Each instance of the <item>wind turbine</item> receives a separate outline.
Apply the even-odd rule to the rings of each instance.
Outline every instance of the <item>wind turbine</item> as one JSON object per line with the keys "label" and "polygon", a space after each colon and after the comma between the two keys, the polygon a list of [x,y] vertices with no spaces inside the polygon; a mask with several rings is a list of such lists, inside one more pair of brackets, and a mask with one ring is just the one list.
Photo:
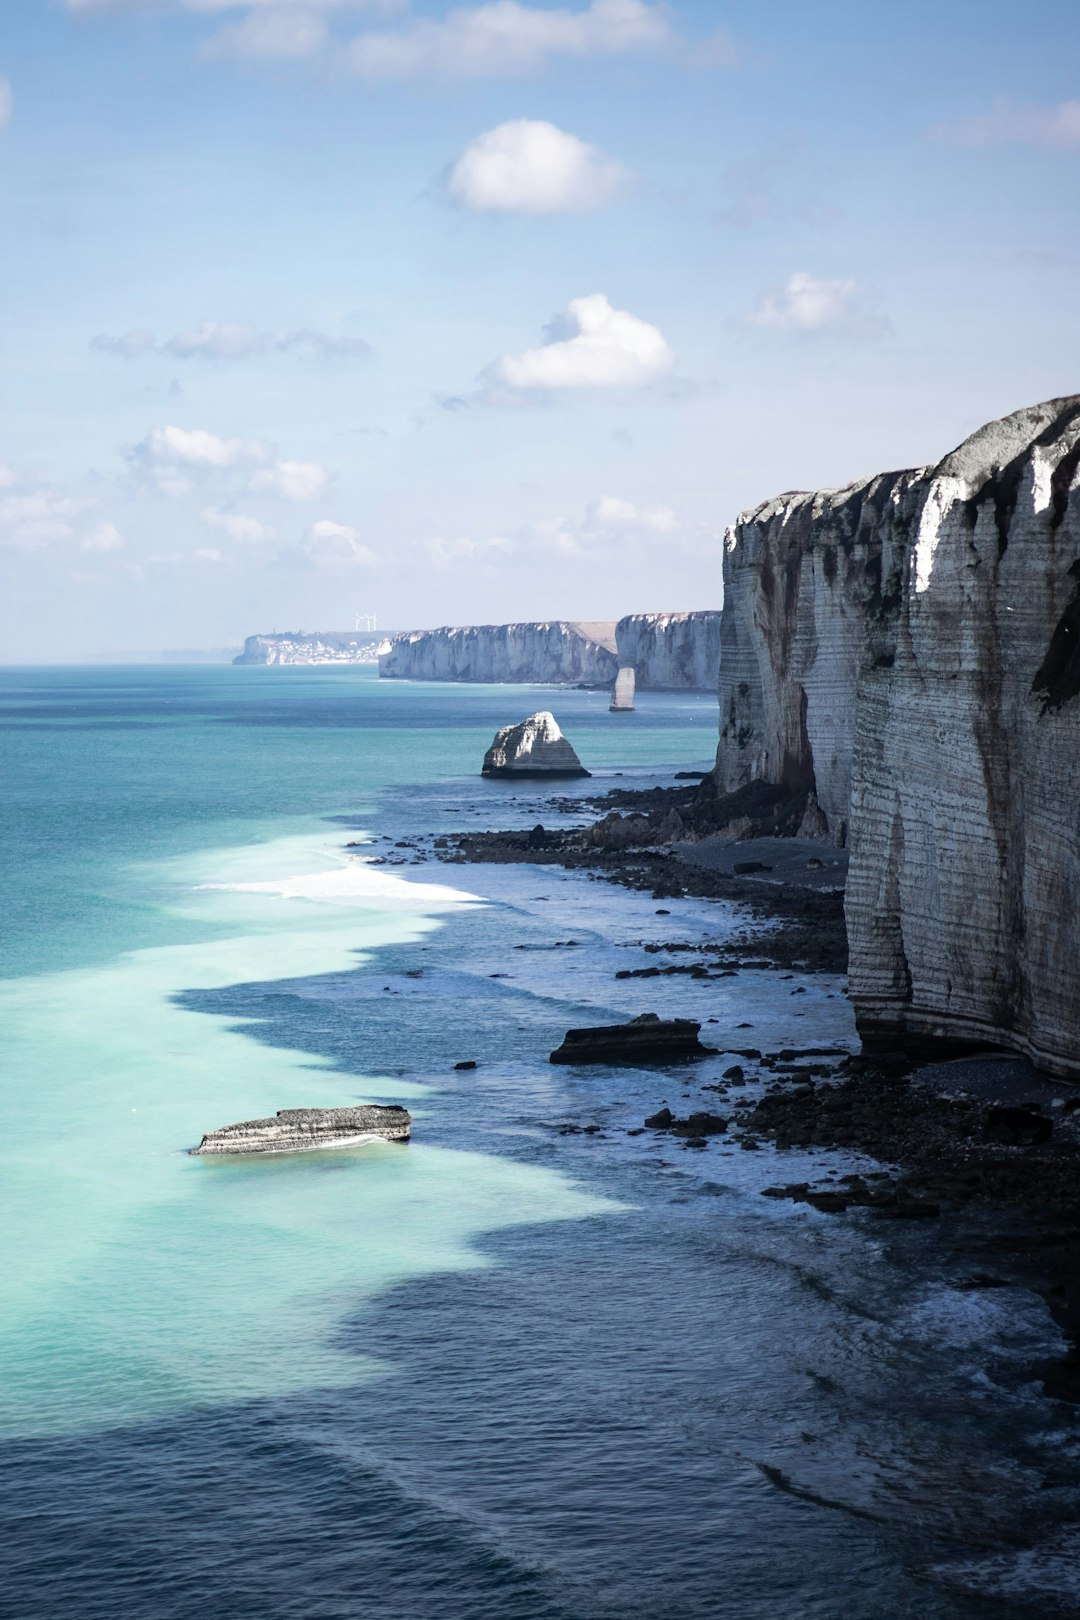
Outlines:
{"label": "wind turbine", "polygon": [[359,633],[362,629],[374,633],[377,629],[377,620],[375,615],[371,615],[356,613],[354,615],[354,628]]}

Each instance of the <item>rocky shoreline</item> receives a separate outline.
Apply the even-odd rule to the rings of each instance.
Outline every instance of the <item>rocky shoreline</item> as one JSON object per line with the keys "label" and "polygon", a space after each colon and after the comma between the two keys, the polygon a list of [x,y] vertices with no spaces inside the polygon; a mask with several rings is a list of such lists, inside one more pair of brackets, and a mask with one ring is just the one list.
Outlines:
{"label": "rocky shoreline", "polygon": [[[928,1066],[915,1051],[856,1056],[834,1049],[763,1051],[747,1046],[714,1086],[685,1079],[709,1092],[682,1121],[661,1106],[634,1130],[673,1136],[688,1150],[706,1150],[713,1135],[750,1152],[769,1141],[779,1153],[777,1182],[762,1195],[799,1201],[831,1216],[887,1222],[942,1220],[943,1244],[971,1263],[972,1289],[1019,1284],[1041,1293],[1069,1344],[1065,1356],[1035,1370],[1051,1397],[1080,1402],[1080,1091],[1040,1075],[1026,1059],[994,1050],[964,1054]],[[689,897],[732,901],[746,914],[746,928],[726,943],[676,941],[644,947],[663,959],[654,966],[620,971],[619,977],[642,979],[643,998],[664,1014],[656,980],[682,973],[697,979],[731,978],[745,968],[836,974],[847,969],[842,862],[833,846],[795,839],[806,804],[757,793],[753,804],[719,800],[691,786],[611,793],[592,801],[553,799],[532,831],[461,832],[412,848],[413,857],[462,864],[557,865],[664,899]],[[818,1181],[783,1181],[784,1150],[810,1147],[848,1149],[877,1161],[875,1171],[826,1173]],[[975,1254],[950,1217],[980,1211],[990,1218]],[[597,821],[566,827],[553,824],[587,807],[599,813]]]}

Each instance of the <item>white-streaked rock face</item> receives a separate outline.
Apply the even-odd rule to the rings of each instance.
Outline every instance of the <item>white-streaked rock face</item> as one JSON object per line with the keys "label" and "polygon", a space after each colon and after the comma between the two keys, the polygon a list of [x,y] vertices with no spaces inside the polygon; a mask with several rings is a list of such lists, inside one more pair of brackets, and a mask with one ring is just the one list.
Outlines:
{"label": "white-streaked rock face", "polygon": [[1052,1071],[1080,1076],[1080,491],[1080,396],[1028,408],[983,428],[933,469],[886,475],[831,492],[782,497],[742,516],[729,534],[726,553],[717,780],[723,791],[755,778],[814,788],[834,840],[849,836],[851,858],[846,899],[851,956],[850,991],[865,1041],[902,1047],[926,1041],[989,1041],[1025,1050]]}
{"label": "white-streaked rock face", "polygon": [[611,685],[619,668],[615,650],[614,623],[585,623],[566,621],[544,621],[478,626],[446,627],[399,636],[379,659],[380,677],[399,679],[509,683],[544,682],[602,687]]}
{"label": "white-streaked rock face", "polygon": [[634,702],[636,690],[636,677],[634,667],[619,668],[612,695],[612,700],[609,706],[611,712],[632,712],[635,706]]}
{"label": "white-streaked rock face", "polygon": [[585,777],[590,774],[581,764],[574,750],[562,733],[553,715],[547,711],[542,711],[517,724],[501,728],[484,758],[482,775],[496,777]]}
{"label": "white-streaked rock face", "polygon": [[711,691],[715,689],[720,658],[720,611],[646,613],[627,615],[616,624],[616,640],[620,665],[634,669],[637,687],[641,689]]}
{"label": "white-streaked rock face", "polygon": [[279,1111],[275,1116],[244,1121],[207,1133],[192,1154],[198,1155],[290,1153],[341,1147],[372,1139],[403,1142],[410,1137],[411,1116],[404,1108],[396,1106],[363,1105],[337,1108],[304,1108]]}

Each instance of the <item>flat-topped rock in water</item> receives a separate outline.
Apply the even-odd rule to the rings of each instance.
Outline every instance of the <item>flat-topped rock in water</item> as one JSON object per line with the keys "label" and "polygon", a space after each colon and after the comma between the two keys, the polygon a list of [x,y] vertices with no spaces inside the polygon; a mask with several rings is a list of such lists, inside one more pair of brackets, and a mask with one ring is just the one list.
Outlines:
{"label": "flat-topped rock in water", "polygon": [[656,1063],[684,1061],[688,1058],[706,1055],[710,1050],[699,1042],[700,1023],[686,1019],[661,1020],[657,1014],[644,1014],[626,1024],[568,1030],[561,1047],[550,1054],[550,1062],[560,1064],[626,1063]]}
{"label": "flat-topped rock in water", "polygon": [[407,1141],[411,1131],[411,1115],[400,1105],[363,1105],[354,1107],[286,1109],[272,1116],[232,1124],[206,1134],[197,1148],[190,1150],[196,1155],[287,1153],[341,1147],[368,1140]]}
{"label": "flat-topped rock in water", "polygon": [[591,774],[582,766],[572,746],[562,733],[553,715],[547,711],[542,711],[517,724],[501,728],[484,758],[482,775],[489,777],[534,777],[549,778],[587,777]]}

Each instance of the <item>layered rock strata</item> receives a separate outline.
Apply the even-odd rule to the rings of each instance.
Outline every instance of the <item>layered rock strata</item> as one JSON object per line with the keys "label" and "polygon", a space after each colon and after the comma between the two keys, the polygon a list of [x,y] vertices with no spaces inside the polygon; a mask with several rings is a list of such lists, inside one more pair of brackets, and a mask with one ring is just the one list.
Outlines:
{"label": "layered rock strata", "polygon": [[586,770],[550,712],[542,711],[519,723],[502,728],[496,735],[484,758],[482,774],[487,777],[535,778],[562,778],[587,777],[591,774]]}
{"label": "layered rock strata", "polygon": [[557,1064],[650,1064],[683,1061],[694,1056],[704,1056],[709,1050],[699,1041],[700,1023],[684,1019],[661,1020],[657,1014],[644,1014],[626,1024],[568,1030],[559,1048],[550,1054],[550,1063]]}
{"label": "layered rock strata", "polygon": [[611,686],[618,671],[613,623],[558,621],[477,626],[449,627],[397,636],[378,660],[381,678],[496,683],[549,683],[602,687]]}
{"label": "layered rock strata", "polygon": [[851,955],[850,990],[863,1039],[879,1047],[990,1042],[1025,1051],[1049,1071],[1080,1077],[1080,396],[1072,396],[1020,411],[979,431],[933,468],[886,474],[835,491],[782,496],[742,516],[727,536],[720,684],[721,734],[715,779],[724,792],[756,779],[807,792],[811,819],[836,842],[851,844],[846,904]]}
{"label": "layered rock strata", "polygon": [[619,665],[633,668],[638,688],[657,690],[715,691],[720,658],[721,612],[708,610],[695,612],[665,612],[633,614],[620,619],[615,628]]}
{"label": "layered rock strata", "polygon": [[289,1109],[280,1111],[274,1116],[236,1123],[206,1134],[192,1154],[204,1156],[228,1154],[273,1154],[336,1148],[368,1140],[407,1141],[411,1131],[411,1116],[402,1106],[363,1105],[358,1107]]}

